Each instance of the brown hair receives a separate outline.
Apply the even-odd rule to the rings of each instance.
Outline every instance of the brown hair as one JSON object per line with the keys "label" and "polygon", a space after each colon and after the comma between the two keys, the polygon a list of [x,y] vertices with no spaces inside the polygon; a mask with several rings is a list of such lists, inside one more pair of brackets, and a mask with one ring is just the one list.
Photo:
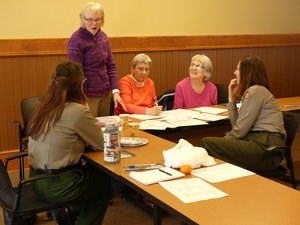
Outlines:
{"label": "brown hair", "polygon": [[261,59],[258,58],[253,56],[247,56],[242,59],[241,59],[239,63],[240,79],[240,94],[242,95],[245,91],[245,90],[251,86],[255,85],[255,84],[264,86],[268,89],[270,89],[269,83],[265,67]]}
{"label": "brown hair", "polygon": [[83,70],[81,64],[73,61],[66,61],[58,64],[52,74],[52,79],[46,94],[42,99],[41,103],[34,113],[29,123],[28,128],[28,134],[34,139],[38,138],[42,133],[47,132],[50,126],[51,126],[60,118],[65,106],[65,103],[70,102],[76,102],[82,104],[86,104],[85,96],[82,90],[82,83],[84,79]]}

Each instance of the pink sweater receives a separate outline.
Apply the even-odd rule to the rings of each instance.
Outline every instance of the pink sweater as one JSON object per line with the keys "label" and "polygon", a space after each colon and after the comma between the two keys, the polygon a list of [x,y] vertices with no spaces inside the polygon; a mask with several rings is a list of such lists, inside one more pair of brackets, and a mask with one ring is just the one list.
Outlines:
{"label": "pink sweater", "polygon": [[204,106],[214,105],[217,104],[217,90],[215,85],[209,81],[206,81],[204,90],[199,94],[194,91],[191,85],[190,78],[188,77],[184,79],[177,83],[175,91],[175,96],[173,109],[183,108],[194,108]]}
{"label": "pink sweater", "polygon": [[[155,90],[154,83],[150,78],[146,78],[144,82],[144,86],[142,87],[138,87],[136,86],[134,81],[131,77],[130,75],[127,75],[120,79],[120,94],[123,101],[127,108],[129,114],[144,114],[146,113],[146,109],[155,106],[155,102],[156,96]],[[122,113],[127,113],[121,108],[123,107],[119,107],[115,109],[115,114],[118,115]]]}

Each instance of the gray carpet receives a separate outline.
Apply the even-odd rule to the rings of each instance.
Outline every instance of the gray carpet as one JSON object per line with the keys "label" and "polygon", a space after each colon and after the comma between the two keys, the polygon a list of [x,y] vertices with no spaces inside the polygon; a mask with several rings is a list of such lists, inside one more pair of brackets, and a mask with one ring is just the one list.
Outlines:
{"label": "gray carpet", "polygon": [[[152,225],[153,223],[151,215],[147,212],[139,207],[135,204],[130,201],[123,200],[119,197],[117,195],[114,199],[113,204],[109,206],[102,225]],[[180,220],[173,216],[167,213],[164,213],[162,219],[162,224],[167,225],[180,225]],[[38,220],[36,225],[56,225],[56,221],[47,221],[44,213],[38,214]],[[11,172],[10,175],[12,180],[14,184],[18,181],[18,172]],[[0,208],[0,225],[4,225],[3,218],[2,210]]]}

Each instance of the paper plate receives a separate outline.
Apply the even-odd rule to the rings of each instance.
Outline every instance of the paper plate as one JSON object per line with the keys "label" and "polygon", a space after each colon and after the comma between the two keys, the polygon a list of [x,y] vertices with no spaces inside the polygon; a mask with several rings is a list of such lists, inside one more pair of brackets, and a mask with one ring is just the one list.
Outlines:
{"label": "paper plate", "polygon": [[121,140],[121,146],[128,147],[133,147],[140,146],[144,145],[148,143],[148,140],[144,138],[134,137],[122,137]]}

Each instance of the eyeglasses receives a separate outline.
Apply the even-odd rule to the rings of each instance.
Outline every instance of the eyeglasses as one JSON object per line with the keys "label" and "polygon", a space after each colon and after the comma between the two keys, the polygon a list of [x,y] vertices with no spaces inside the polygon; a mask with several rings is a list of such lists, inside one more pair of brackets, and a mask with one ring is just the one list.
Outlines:
{"label": "eyeglasses", "polygon": [[204,69],[204,67],[199,64],[195,64],[193,63],[189,66],[193,68],[194,67],[198,70]]}
{"label": "eyeglasses", "polygon": [[83,18],[85,19],[87,23],[92,24],[94,22],[98,24],[100,24],[102,20],[101,19],[101,18],[94,19],[90,18]]}
{"label": "eyeglasses", "polygon": [[146,72],[144,73],[149,73],[150,71],[150,69],[148,68],[140,67],[136,67],[136,69],[137,69],[139,73]]}

